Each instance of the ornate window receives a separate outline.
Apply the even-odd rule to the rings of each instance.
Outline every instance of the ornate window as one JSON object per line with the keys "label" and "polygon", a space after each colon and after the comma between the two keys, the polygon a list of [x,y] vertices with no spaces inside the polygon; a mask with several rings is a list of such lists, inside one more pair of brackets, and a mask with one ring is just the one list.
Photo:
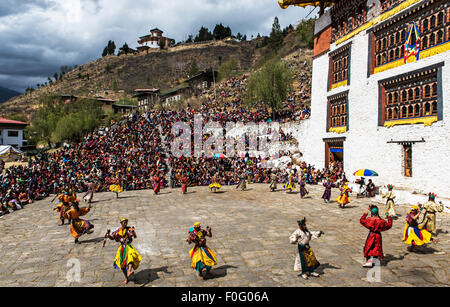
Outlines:
{"label": "ornate window", "polygon": [[347,85],[349,84],[350,68],[350,50],[351,44],[347,44],[347,45],[334,51],[329,53],[330,66],[329,79],[329,83],[328,90],[331,90],[337,87]]}
{"label": "ornate window", "polygon": [[441,119],[442,108],[438,102],[442,100],[438,93],[440,85],[438,76],[441,72],[441,64],[440,64],[414,72],[385,80],[379,82],[381,92],[380,101],[381,107],[380,124],[389,127],[401,124],[410,124],[423,123],[426,125],[430,125],[434,122]]}
{"label": "ornate window", "polygon": [[412,177],[412,145],[410,144],[404,144],[403,147],[403,151],[404,165],[403,170],[404,168],[404,176],[408,177]]}
{"label": "ornate window", "polygon": [[[412,31],[411,37],[409,37],[409,31],[413,22],[416,26],[420,35],[420,45],[419,53],[421,58],[434,55],[436,52],[431,51],[427,53],[427,50],[436,46],[450,41],[450,1],[429,1],[420,7],[414,10],[407,11],[373,28],[370,51],[372,59],[369,72],[372,74],[404,64],[403,58],[405,49],[405,44],[409,38],[413,45],[416,41],[416,32]],[[449,50],[445,48],[438,53]]]}
{"label": "ornate window", "polygon": [[372,18],[388,11],[406,0],[380,0],[380,7],[375,8],[373,1],[363,0],[345,0],[341,1],[337,1],[331,8],[332,26],[332,43],[348,34],[359,27]]}
{"label": "ornate window", "polygon": [[342,133],[348,130],[348,100],[347,96],[348,92],[349,91],[332,96],[328,98],[328,123],[327,132],[333,132]]}

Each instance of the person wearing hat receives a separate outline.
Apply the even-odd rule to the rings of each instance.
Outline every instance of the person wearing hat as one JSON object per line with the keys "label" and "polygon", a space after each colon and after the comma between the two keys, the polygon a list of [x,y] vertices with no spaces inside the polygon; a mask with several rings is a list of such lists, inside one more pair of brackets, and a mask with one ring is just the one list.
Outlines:
{"label": "person wearing hat", "polygon": [[295,260],[294,267],[294,271],[301,271],[301,275],[304,279],[308,279],[308,275],[311,275],[315,277],[319,277],[318,273],[314,272],[320,265],[316,258],[314,253],[309,245],[310,241],[319,237],[324,233],[321,231],[314,231],[310,232],[306,225],[306,218],[297,221],[299,228],[292,233],[290,237],[290,244],[297,244],[298,252]]}
{"label": "person wearing hat", "polygon": [[341,189],[340,188],[341,192],[339,196],[336,200],[340,208],[342,208],[350,202],[350,193],[352,192],[351,188],[348,187],[348,182],[345,182],[345,184]]}
{"label": "person wearing hat", "polygon": [[246,178],[247,178],[246,173],[244,170],[239,177],[239,182],[237,186],[236,185],[236,189],[238,189],[240,187],[242,191],[246,190],[246,183],[247,185]]}
{"label": "person wearing hat", "polygon": [[209,187],[211,191],[216,192],[216,190],[221,188],[221,186],[219,182],[219,179],[217,178],[219,174],[220,173],[215,173],[212,179],[213,183],[210,184]]}
{"label": "person wearing hat", "polygon": [[[366,262],[362,267],[373,267],[375,264],[374,260],[376,259],[383,260],[384,258],[382,244],[382,239],[381,232],[388,230],[392,227],[392,220],[391,216],[388,216],[386,221],[379,216],[378,207],[374,205],[370,205],[366,213],[364,213],[360,219],[360,223],[370,231],[366,239],[364,249],[364,255]],[[371,216],[367,217],[370,212]]]}
{"label": "person wearing hat", "polygon": [[137,238],[135,227],[128,226],[128,219],[123,218],[120,219],[121,227],[119,228],[111,234],[110,230],[108,229],[105,237],[115,241],[120,243],[114,262],[114,268],[120,268],[125,276],[124,284],[128,284],[129,278],[135,271],[138,268],[142,258],[136,250],[132,244],[133,238]]}
{"label": "person wearing hat", "polygon": [[74,242],[79,245],[79,238],[85,234],[89,234],[93,232],[94,225],[87,220],[82,219],[79,217],[85,215],[91,210],[91,205],[87,208],[79,208],[78,204],[78,200],[74,200],[71,207],[65,214],[65,217],[70,220],[70,231],[75,240]]}
{"label": "person wearing hat", "polygon": [[420,210],[418,206],[412,206],[409,212],[406,217],[406,223],[404,228],[403,237],[402,241],[409,245],[409,251],[413,251],[415,246],[420,246],[426,244],[432,240],[432,234],[428,231],[419,227],[418,219],[420,215]]}
{"label": "person wearing hat", "polygon": [[439,212],[443,212],[444,208],[443,204],[442,203],[436,204],[435,199],[436,195],[433,193],[429,193],[429,198],[427,202],[422,205],[419,204],[420,209],[425,211],[423,222],[419,224],[419,228],[424,229],[425,229],[434,235],[436,235],[436,213]]}
{"label": "person wearing hat", "polygon": [[191,259],[191,267],[198,272],[200,279],[203,280],[204,278],[203,274],[203,270],[206,269],[206,275],[209,276],[211,275],[210,271],[213,266],[217,265],[217,260],[215,254],[206,244],[206,237],[212,237],[211,227],[207,226],[206,230],[202,230],[199,222],[196,222],[193,227],[189,228],[189,235],[186,241],[190,244],[193,243],[196,245],[190,250],[189,254]]}
{"label": "person wearing hat", "polygon": [[288,193],[292,193],[292,192],[296,187],[295,183],[293,181],[293,175],[291,171],[289,174],[288,180],[283,187],[285,191],[286,189]]}
{"label": "person wearing hat", "polygon": [[278,177],[275,170],[270,170],[270,185],[269,187],[272,192],[276,191],[277,187]]}
{"label": "person wearing hat", "polygon": [[393,190],[393,186],[390,184],[386,187],[388,187],[388,191],[384,194],[380,195],[383,197],[381,198],[387,198],[385,210],[385,215],[386,217],[390,216],[395,219],[397,218],[397,213],[396,215],[394,200],[396,196],[392,190]]}
{"label": "person wearing hat", "polygon": [[304,177],[300,177],[299,183],[300,191],[300,197],[303,198],[308,194],[309,194],[308,190],[306,188],[306,174]]}
{"label": "person wearing hat", "polygon": [[322,200],[323,199],[325,203],[329,203],[330,201],[331,194],[331,190],[334,186],[335,187],[337,186],[330,181],[328,180],[326,180],[326,182],[322,184],[325,188],[325,190],[322,196]]}
{"label": "person wearing hat", "polygon": [[[56,208],[54,210],[59,213],[59,218],[61,222],[60,226],[61,225],[64,225],[65,221],[66,217],[67,218],[66,214],[70,207],[71,202],[76,200],[76,197],[73,197],[71,189],[67,189],[64,191],[63,189],[63,192],[53,199],[52,202],[56,197],[60,201]],[[69,220],[69,225],[70,223],[70,218]]]}

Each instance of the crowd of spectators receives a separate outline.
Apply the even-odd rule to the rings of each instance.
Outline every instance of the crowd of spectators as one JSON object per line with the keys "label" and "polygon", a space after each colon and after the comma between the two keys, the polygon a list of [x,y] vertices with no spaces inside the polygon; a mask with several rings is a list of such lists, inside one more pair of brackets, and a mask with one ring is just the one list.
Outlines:
{"label": "crowd of spectators", "polygon": [[[272,121],[271,114],[262,104],[256,104],[250,108],[244,105],[242,100],[247,84],[247,75],[235,78],[231,78],[219,84],[215,94],[212,88],[205,90],[200,97],[203,98],[201,107],[195,111],[189,106],[183,111],[165,110],[153,110],[142,114],[136,113],[106,127],[101,127],[86,135],[81,142],[68,144],[56,152],[50,153],[43,152],[32,158],[24,165],[16,165],[5,169],[5,164],[0,160],[0,215],[21,209],[25,205],[60,192],[64,189],[70,188],[80,193],[85,191],[94,182],[97,191],[108,191],[111,184],[120,184],[124,190],[137,190],[151,188],[152,178],[157,175],[163,178],[161,185],[174,187],[181,186],[180,178],[187,175],[191,186],[202,186],[212,184],[215,173],[221,185],[236,185],[244,174],[250,183],[268,183],[270,179],[270,171],[277,173],[280,184],[286,181],[290,172],[294,173],[296,180],[304,176],[309,184],[317,184],[326,179],[336,182],[346,180],[340,163],[333,164],[327,169],[317,169],[304,163],[300,165],[288,164],[284,169],[270,169],[265,166],[269,158],[263,157],[251,157],[248,153],[239,157],[227,158],[174,156],[171,150],[172,141],[184,131],[173,134],[172,128],[173,124],[180,121],[188,123],[194,133],[194,114],[201,114],[203,123],[214,121],[220,123],[224,128],[228,122],[256,123]],[[279,112],[276,121],[287,122],[309,118],[310,110],[307,104],[298,103],[298,99],[306,102],[310,97],[309,87],[310,75],[296,72],[293,78],[299,82],[298,88],[291,92],[288,100]],[[293,139],[292,134],[280,130],[280,141],[289,141]],[[204,142],[210,135],[202,135]],[[194,152],[193,143],[190,152]]]}

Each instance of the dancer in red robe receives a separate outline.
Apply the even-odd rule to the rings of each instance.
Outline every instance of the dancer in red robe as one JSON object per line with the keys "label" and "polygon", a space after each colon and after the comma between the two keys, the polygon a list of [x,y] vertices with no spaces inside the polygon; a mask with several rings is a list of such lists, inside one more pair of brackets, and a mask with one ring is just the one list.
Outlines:
{"label": "dancer in red robe", "polygon": [[187,187],[189,179],[186,175],[184,175],[180,178],[180,182],[182,183],[181,189],[183,194],[186,194],[187,190]]}
{"label": "dancer in red robe", "polygon": [[160,191],[160,189],[162,178],[160,177],[158,172],[157,171],[154,177],[153,176],[153,181],[154,183],[153,188],[154,194],[158,194]]}
{"label": "dancer in red robe", "polygon": [[[371,267],[375,266],[374,259],[384,260],[382,245],[382,239],[381,232],[390,229],[392,226],[392,219],[389,215],[387,221],[381,218],[378,213],[378,207],[371,205],[366,213],[363,214],[359,222],[365,227],[370,230],[369,234],[366,240],[364,248],[364,256],[367,260],[363,267]],[[370,211],[372,217],[367,217]]]}

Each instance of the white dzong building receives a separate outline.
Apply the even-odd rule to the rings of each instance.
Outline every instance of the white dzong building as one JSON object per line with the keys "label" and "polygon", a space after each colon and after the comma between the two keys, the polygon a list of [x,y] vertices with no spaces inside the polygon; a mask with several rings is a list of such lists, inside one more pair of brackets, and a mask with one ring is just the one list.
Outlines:
{"label": "white dzong building", "polygon": [[377,185],[393,184],[397,188],[425,193],[433,192],[442,197],[450,197],[450,51],[450,1],[425,0],[335,0],[329,8],[316,22],[312,82],[311,115],[303,141],[300,145],[304,160],[318,168],[327,167],[332,160],[343,161],[345,174],[352,183],[357,177],[352,175],[356,170],[365,168],[376,171],[380,176],[373,178]]}

